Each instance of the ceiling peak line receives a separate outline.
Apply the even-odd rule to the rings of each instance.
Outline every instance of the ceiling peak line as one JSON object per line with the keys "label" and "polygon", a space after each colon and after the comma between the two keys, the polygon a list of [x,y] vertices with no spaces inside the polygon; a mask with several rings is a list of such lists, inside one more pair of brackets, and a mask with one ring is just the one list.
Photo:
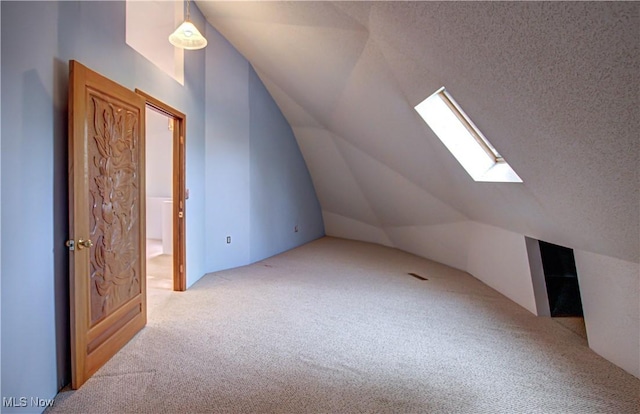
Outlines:
{"label": "ceiling peak line", "polygon": [[381,168],[389,173],[398,177],[410,184],[422,193],[435,200],[443,206],[451,210],[463,220],[469,220],[469,217],[440,198],[436,196],[428,190],[417,184],[403,174],[367,153],[367,152],[349,142],[340,136],[333,133],[331,133],[332,139],[333,139],[337,149],[351,172],[351,174],[371,208],[376,217],[379,219],[381,226],[386,226],[389,224],[380,219],[380,212],[373,206],[374,204],[366,194],[366,191],[362,190],[363,185],[357,174],[353,170],[350,163],[346,163],[344,151],[337,142],[340,142],[344,145],[351,147],[351,149],[361,154],[370,160],[374,162]]}
{"label": "ceiling peak line", "polygon": [[199,0],[197,4],[207,20],[211,21],[224,19],[229,20],[244,21],[252,23],[258,23],[327,28],[335,30],[368,31],[368,28],[355,18],[340,8],[333,2],[324,1],[320,2],[299,2],[305,4],[297,4],[297,2],[216,2]]}
{"label": "ceiling peak line", "polygon": [[371,200],[367,196],[363,190],[361,183],[358,179],[354,173],[352,166],[346,161],[345,156],[341,148],[337,143],[336,139],[342,139],[333,133],[333,132],[329,131],[329,138],[331,139],[332,143],[341,159],[346,166],[363,199],[366,203],[367,206],[377,221],[377,227],[382,230],[383,223],[380,217],[378,212],[372,206]]}
{"label": "ceiling peak line", "polygon": [[[251,64],[256,73],[272,96],[277,96],[281,99],[273,99],[289,123],[291,127],[316,127],[329,130],[324,121],[318,119],[307,111],[302,104],[301,104],[289,94],[261,68]],[[289,113],[287,112],[293,112],[288,108],[283,108],[284,102],[280,102],[283,98],[283,97],[296,106],[295,110],[303,113],[304,116],[312,120],[316,125],[311,126],[303,123],[298,123],[298,120],[292,119],[297,114]]]}

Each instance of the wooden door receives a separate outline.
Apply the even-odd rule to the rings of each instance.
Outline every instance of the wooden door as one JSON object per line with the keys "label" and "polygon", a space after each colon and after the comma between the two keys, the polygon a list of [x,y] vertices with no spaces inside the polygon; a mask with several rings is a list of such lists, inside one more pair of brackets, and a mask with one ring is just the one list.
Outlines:
{"label": "wooden door", "polygon": [[70,204],[70,272],[72,388],[77,389],[135,335],[146,323],[145,183],[144,172],[145,101],[139,95],[96,73],[75,61],[70,61],[69,100],[69,182]]}

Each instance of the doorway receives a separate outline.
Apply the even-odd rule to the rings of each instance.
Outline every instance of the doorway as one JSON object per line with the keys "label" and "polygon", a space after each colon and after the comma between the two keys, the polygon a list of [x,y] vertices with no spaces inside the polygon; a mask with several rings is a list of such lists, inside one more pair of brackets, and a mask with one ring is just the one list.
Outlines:
{"label": "doorway", "polygon": [[540,254],[543,268],[550,315],[557,322],[586,339],[586,331],[584,321],[584,317],[574,256],[572,249],[543,241],[539,241]]}
{"label": "doorway", "polygon": [[146,236],[146,261],[147,305],[149,314],[168,298],[173,288],[173,203],[172,192],[173,182],[173,139],[174,119],[147,106],[145,113],[145,150]]}
{"label": "doorway", "polygon": [[544,272],[551,317],[583,317],[583,311],[579,289],[577,273],[573,250],[568,248],[542,241],[539,241],[542,261]]}
{"label": "doorway", "polygon": [[585,324],[579,286],[579,278],[577,272],[573,250],[570,248],[531,238],[525,236],[525,241],[531,274],[534,297],[536,304],[536,315],[550,317],[555,321],[587,341],[588,339]]}
{"label": "doorway", "polygon": [[146,181],[145,185],[146,203],[147,290],[149,313],[162,304],[172,291],[186,291],[185,203],[187,196],[185,170],[185,142],[186,116],[182,113],[136,88],[136,93],[144,97],[146,104],[146,138],[145,161]]}
{"label": "doorway", "polygon": [[172,119],[171,152],[171,220],[172,280],[173,291],[186,290],[185,239],[185,131],[186,115],[138,90],[132,91],[71,59],[69,63],[69,160],[69,238],[65,243],[69,250],[70,338],[72,388],[77,389],[147,324],[146,247],[146,185],[145,120],[148,108]]}

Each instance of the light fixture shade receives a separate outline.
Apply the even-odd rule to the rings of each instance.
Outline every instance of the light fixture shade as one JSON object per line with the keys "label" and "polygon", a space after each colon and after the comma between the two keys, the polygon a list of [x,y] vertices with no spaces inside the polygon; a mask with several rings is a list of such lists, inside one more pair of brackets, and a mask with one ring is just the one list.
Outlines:
{"label": "light fixture shade", "polygon": [[179,48],[190,50],[194,50],[203,48],[207,46],[207,40],[189,20],[185,20],[169,37],[170,43]]}

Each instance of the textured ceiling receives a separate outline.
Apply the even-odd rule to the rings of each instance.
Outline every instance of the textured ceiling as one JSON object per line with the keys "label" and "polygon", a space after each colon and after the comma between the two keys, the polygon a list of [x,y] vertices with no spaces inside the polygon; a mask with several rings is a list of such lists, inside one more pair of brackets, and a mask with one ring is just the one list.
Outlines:
{"label": "textured ceiling", "polygon": [[[196,2],[211,24],[249,60],[291,124],[311,174],[323,211],[393,234],[393,228],[442,224],[468,220],[479,221],[550,242],[638,262],[640,246],[639,143],[639,75],[640,3],[592,2],[214,2],[201,0]],[[474,183],[412,108],[443,85],[522,178],[524,183]]]}

